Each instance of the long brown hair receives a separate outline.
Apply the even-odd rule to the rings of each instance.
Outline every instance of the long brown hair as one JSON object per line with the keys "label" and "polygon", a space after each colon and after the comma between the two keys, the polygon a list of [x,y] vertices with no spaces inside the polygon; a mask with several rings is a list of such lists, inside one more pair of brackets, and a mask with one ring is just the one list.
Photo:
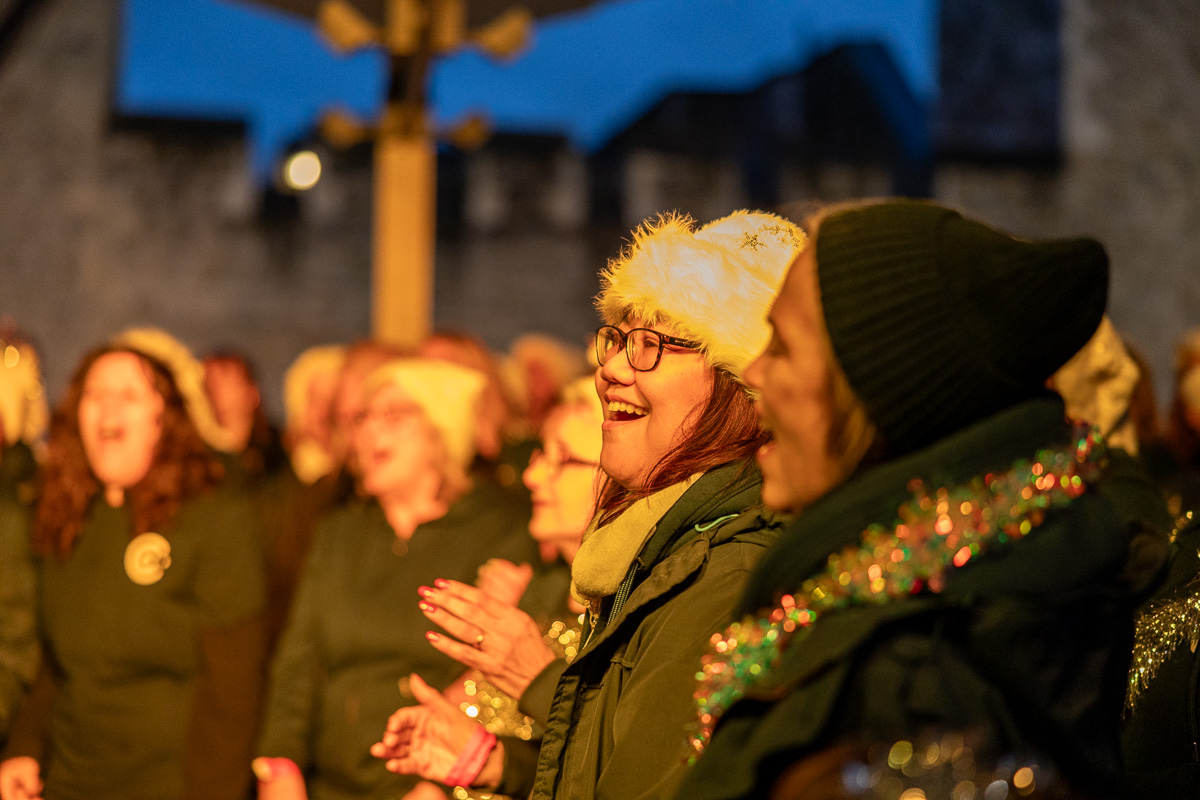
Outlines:
{"label": "long brown hair", "polygon": [[644,486],[633,490],[627,489],[607,477],[598,497],[597,507],[601,524],[609,522],[636,501],[695,475],[723,465],[743,460],[749,469],[751,456],[771,438],[761,427],[751,399],[745,388],[727,370],[715,369],[709,398],[702,408],[695,409],[685,421],[684,425],[695,424],[688,436],[666,454],[651,471]]}
{"label": "long brown hair", "polygon": [[74,374],[64,399],[53,416],[42,474],[43,488],[34,523],[33,546],[42,555],[54,554],[65,561],[70,555],[74,541],[80,532],[93,499],[101,488],[88,463],[79,428],[78,412],[87,375],[98,360],[107,354],[128,352],[137,356],[143,364],[155,390],[163,399],[162,433],[151,465],[145,477],[125,493],[133,522],[132,535],[162,528],[172,520],[183,502],[213,488],[222,476],[222,467],[199,435],[186,410],[185,403],[168,369],[158,361],[134,350],[118,347],[102,347],[87,354]]}

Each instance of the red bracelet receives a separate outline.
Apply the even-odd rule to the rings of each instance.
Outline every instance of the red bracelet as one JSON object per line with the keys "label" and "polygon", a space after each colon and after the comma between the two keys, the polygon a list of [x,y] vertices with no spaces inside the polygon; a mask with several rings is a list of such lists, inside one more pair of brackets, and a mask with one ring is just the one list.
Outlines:
{"label": "red bracelet", "polygon": [[447,774],[444,783],[450,786],[470,787],[484,767],[492,750],[496,746],[497,737],[485,729],[483,725],[478,725],[466,747],[461,751],[456,761]]}

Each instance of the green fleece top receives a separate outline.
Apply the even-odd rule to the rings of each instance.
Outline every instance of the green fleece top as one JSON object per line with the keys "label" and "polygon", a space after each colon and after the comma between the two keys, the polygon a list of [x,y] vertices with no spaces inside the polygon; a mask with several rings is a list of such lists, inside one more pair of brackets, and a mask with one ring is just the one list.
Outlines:
{"label": "green fleece top", "polygon": [[6,740],[12,717],[23,694],[33,680],[37,670],[40,650],[37,637],[35,571],[30,551],[29,510],[11,499],[0,497],[0,748]]}
{"label": "green fleece top", "polygon": [[[40,561],[42,635],[50,672],[57,676],[49,722],[48,751],[13,753],[40,756],[46,800],[217,798],[238,799],[248,787],[247,762],[255,726],[261,665],[262,560],[252,512],[241,497],[219,492],[185,502],[170,524],[158,531],[170,545],[169,564],[157,581],[141,586],[126,573],[126,550],[131,542],[131,516],[126,508],[112,508],[98,495],[66,562],[49,556]],[[26,718],[25,742],[33,743],[40,720]]]}
{"label": "green fleece top", "polygon": [[[805,636],[795,640],[767,676],[725,713],[709,746],[675,796],[689,799],[766,797],[784,768],[845,738],[888,743],[939,730],[969,731],[978,736],[977,756],[1017,754],[1046,756],[1075,782],[1100,796],[1115,788],[1119,762],[1117,735],[1132,628],[1133,595],[1144,590],[1161,566],[1170,519],[1150,482],[1129,455],[1113,450],[1106,478],[1067,506],[1047,513],[1044,522],[1016,544],[996,548],[948,574],[945,591],[824,613]],[[786,530],[750,580],[739,610],[748,614],[770,607],[823,567],[830,554],[856,542],[869,524],[891,527],[915,477],[930,487],[959,485],[990,472],[1002,472],[1041,449],[1066,445],[1072,440],[1058,398],[1043,398],[1016,406],[938,441],[929,448],[862,472],[815,503]]]}
{"label": "green fleece top", "polygon": [[350,798],[396,798],[413,786],[417,778],[392,774],[368,750],[382,734],[388,717],[399,707],[414,703],[404,686],[413,672],[440,690],[464,672],[464,667],[433,649],[424,636],[432,626],[418,608],[418,587],[445,578],[473,584],[478,567],[493,556],[525,564],[536,558],[536,549],[526,530],[527,523],[496,486],[478,480],[474,489],[454,504],[443,518],[419,525],[405,546],[400,546],[378,503],[357,501],[338,509],[319,524],[306,569],[273,662],[269,700],[258,750],[261,756],[292,758],[306,775],[310,800],[346,800]]}
{"label": "green fleece top", "polygon": [[[726,625],[749,572],[778,533],[778,523],[760,509],[761,476],[754,467],[738,463],[711,470],[690,487],[659,521],[633,564],[633,579],[627,600],[615,609],[611,598],[603,604],[604,623],[569,667],[558,661],[537,678],[521,700],[538,706],[537,694],[551,694],[547,728],[537,761],[533,792],[535,798],[608,798],[622,800],[665,797],[682,776],[686,754],[685,724],[689,717],[696,664],[710,636]],[[506,774],[501,790],[515,797],[528,793],[529,756],[516,741],[506,740]]]}

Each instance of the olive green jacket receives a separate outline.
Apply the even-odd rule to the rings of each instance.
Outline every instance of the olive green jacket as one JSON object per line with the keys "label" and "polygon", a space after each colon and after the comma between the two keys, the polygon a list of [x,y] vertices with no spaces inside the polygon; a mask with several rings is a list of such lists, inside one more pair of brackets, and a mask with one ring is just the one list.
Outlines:
{"label": "olive green jacket", "polygon": [[[737,464],[712,470],[695,483],[660,520],[631,568],[632,587],[623,606],[606,600],[598,624],[578,657],[568,667],[559,662],[537,679],[522,699],[522,707],[541,705],[536,696],[553,686],[545,734],[538,758],[533,793],[534,798],[611,798],[615,800],[666,796],[681,777],[686,755],[685,723],[690,718],[695,667],[712,634],[726,626],[747,575],[777,534],[778,524],[759,509],[761,479],[757,470]],[[505,742],[510,756],[504,792],[522,797],[529,788],[515,779],[522,766],[519,742]]]}
{"label": "olive green jacket", "polygon": [[249,765],[260,703],[263,652],[261,614],[263,599],[262,561],[253,513],[243,498],[233,492],[217,491],[188,500],[159,532],[171,549],[158,575],[128,569],[132,519],[128,507],[111,508],[98,493],[66,561],[48,555],[37,562],[43,663],[34,687],[15,718],[6,756],[31,756],[40,760],[46,800],[239,800],[250,787]]}
{"label": "olive green jacket", "polygon": [[1133,711],[1126,710],[1122,727],[1122,743],[1126,772],[1124,794],[1131,800],[1148,800],[1160,798],[1190,798],[1200,796],[1200,654],[1190,644],[1200,629],[1194,610],[1200,599],[1200,520],[1195,519],[1174,538],[1170,568],[1163,584],[1139,609],[1159,621],[1148,626],[1137,650],[1143,659],[1131,665],[1131,671],[1148,660],[1163,659],[1144,688],[1139,684]]}
{"label": "olive green jacket", "polygon": [[29,547],[30,534],[28,509],[9,499],[0,496],[0,747],[6,739],[13,714],[23,694],[36,675],[40,651],[37,633],[35,585],[35,570]]}
{"label": "olive green jacket", "polygon": [[305,774],[310,800],[348,800],[352,798],[395,798],[407,792],[418,779],[387,772],[384,761],[371,755],[368,748],[381,737],[390,713],[415,702],[406,685],[413,672],[441,691],[463,672],[462,665],[434,649],[424,636],[432,626],[418,608],[418,588],[443,578],[472,583],[479,566],[494,556],[518,563],[533,561],[537,552],[518,507],[496,486],[477,480],[473,489],[452,506],[444,517],[419,525],[407,543],[398,540],[378,502],[354,500],[331,513],[319,525],[286,627],[273,659],[269,696],[258,746],[259,756],[292,758]]}

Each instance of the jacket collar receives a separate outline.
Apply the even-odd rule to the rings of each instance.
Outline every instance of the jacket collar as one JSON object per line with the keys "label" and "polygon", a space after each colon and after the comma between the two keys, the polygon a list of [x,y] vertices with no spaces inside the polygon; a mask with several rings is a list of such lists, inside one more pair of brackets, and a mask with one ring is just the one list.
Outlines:
{"label": "jacket collar", "polygon": [[659,521],[638,557],[641,569],[648,571],[667,556],[678,550],[688,541],[702,534],[704,525],[720,518],[739,514],[761,503],[762,474],[754,462],[738,461],[708,471],[696,481]]}
{"label": "jacket collar", "polygon": [[615,594],[634,561],[664,515],[668,513],[700,476],[696,475],[637,501],[610,522],[602,526],[589,528],[572,565],[572,594],[596,608],[602,598]]}
{"label": "jacket collar", "polygon": [[[769,527],[776,531],[778,523],[763,518],[760,503],[761,473],[753,462],[733,462],[705,473],[681,496],[661,518],[630,567],[634,580],[621,583],[629,601],[614,609],[606,602],[595,634],[590,636],[580,657],[611,636],[634,611],[670,592],[702,567],[710,548],[744,534],[747,528]],[[747,524],[719,524],[740,516],[747,517]]]}

